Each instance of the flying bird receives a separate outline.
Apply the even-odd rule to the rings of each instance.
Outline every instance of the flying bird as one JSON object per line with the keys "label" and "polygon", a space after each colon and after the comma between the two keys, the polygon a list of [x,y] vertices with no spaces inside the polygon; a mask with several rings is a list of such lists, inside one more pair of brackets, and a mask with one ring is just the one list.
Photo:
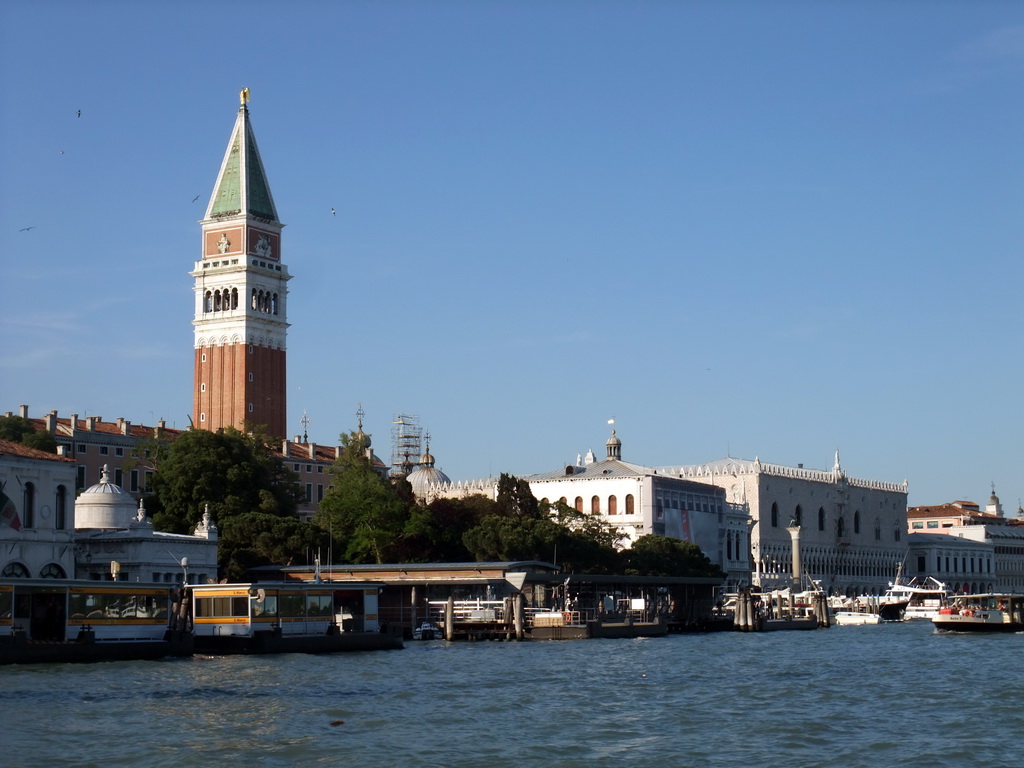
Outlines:
{"label": "flying bird", "polygon": [[30,226],[28,227],[22,228],[18,231],[27,231],[31,230],[35,228],[35,226]]}
{"label": "flying bird", "polygon": [[81,116],[81,109],[77,110],[77,117],[80,118]]}
{"label": "flying bird", "polygon": [[331,211],[332,215],[336,215],[336,212],[334,208],[332,206]]}
{"label": "flying bird", "polygon": [[192,203],[196,202],[199,199],[200,195],[198,195],[193,198]]}

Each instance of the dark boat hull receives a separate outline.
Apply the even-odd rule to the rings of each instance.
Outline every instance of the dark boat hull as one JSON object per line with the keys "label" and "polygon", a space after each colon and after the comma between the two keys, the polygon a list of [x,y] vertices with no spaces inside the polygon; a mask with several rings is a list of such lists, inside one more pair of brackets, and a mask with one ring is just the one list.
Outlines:
{"label": "dark boat hull", "polygon": [[164,640],[142,641],[98,641],[91,639],[76,641],[57,641],[31,640],[17,633],[0,637],[0,665],[14,664],[61,663],[91,663],[109,661],[154,660],[171,657],[187,657],[193,654],[193,639],[191,633],[168,633]]}

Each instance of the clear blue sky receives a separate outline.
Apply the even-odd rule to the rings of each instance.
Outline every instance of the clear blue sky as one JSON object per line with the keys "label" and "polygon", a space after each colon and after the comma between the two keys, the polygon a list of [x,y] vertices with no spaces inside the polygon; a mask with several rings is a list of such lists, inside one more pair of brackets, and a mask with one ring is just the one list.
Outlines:
{"label": "clear blue sky", "polygon": [[294,434],[308,410],[311,440],[334,444],[361,402],[377,453],[389,461],[393,414],[418,414],[440,467],[454,479],[550,471],[591,447],[601,456],[614,417],[626,460],[648,465],[697,463],[729,455],[826,469],[836,449],[853,477],[910,482],[910,504],[987,498],[992,480],[1010,511],[1024,494],[1021,400],[1024,170],[1024,4],[1017,2],[200,2],[7,2],[0,6],[0,243],[4,280],[0,412],[18,407],[187,426],[192,404],[192,265],[200,255],[200,225],[232,127],[242,86],[251,88],[250,113],[284,231],[283,260],[290,266],[289,423]]}

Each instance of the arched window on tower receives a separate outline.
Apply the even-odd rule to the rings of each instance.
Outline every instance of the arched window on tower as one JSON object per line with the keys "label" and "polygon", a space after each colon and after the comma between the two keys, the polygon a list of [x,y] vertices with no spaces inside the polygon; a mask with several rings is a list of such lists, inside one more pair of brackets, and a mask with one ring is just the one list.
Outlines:
{"label": "arched window on tower", "polygon": [[221,291],[217,290],[214,294],[214,312],[223,310],[222,296]]}
{"label": "arched window on tower", "polygon": [[257,298],[257,292],[255,288],[252,289],[251,304],[251,308],[254,312],[258,309]]}
{"label": "arched window on tower", "polygon": [[238,292],[237,288],[231,288],[231,309],[238,309]]}
{"label": "arched window on tower", "polygon": [[205,294],[204,308],[204,312],[209,312],[213,311],[213,296],[211,291],[207,291]]}
{"label": "arched window on tower", "polygon": [[271,300],[272,314],[274,315],[278,315],[278,294],[274,293]]}

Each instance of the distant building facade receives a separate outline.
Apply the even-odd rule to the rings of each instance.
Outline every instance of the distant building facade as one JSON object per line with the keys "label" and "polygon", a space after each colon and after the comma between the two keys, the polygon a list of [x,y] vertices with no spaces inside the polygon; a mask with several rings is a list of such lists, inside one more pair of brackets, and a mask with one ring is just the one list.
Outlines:
{"label": "distant building facade", "polygon": [[951,591],[958,593],[1003,592],[1024,593],[1024,510],[1018,508],[1016,519],[1005,517],[1002,506],[994,489],[984,512],[977,503],[960,500],[944,504],[912,507],[907,511],[911,546],[909,561],[911,573],[931,576],[946,584]]}
{"label": "distant building facade", "polygon": [[749,517],[746,505],[728,502],[724,489],[708,483],[670,476],[656,470],[621,461],[621,439],[614,432],[606,443],[606,458],[599,462],[590,450],[586,457],[578,457],[575,465],[568,465],[551,472],[524,477],[536,498],[550,503],[561,502],[581,512],[588,513],[613,526],[621,536],[620,544],[628,548],[638,537],[649,534],[669,536],[696,544],[708,558],[727,574],[727,584],[732,587],[750,585],[749,550]]}
{"label": "distant building facade", "polygon": [[720,486],[730,503],[748,505],[752,522],[749,541],[753,583],[764,588],[785,587],[793,582],[793,527],[798,532],[801,572],[832,594],[878,594],[885,590],[904,560],[907,550],[906,531],[907,485],[852,478],[841,468],[837,452],[832,470],[816,470],[764,463],[759,460],[727,458],[698,465],[659,467],[658,473]]}
{"label": "distant building facade", "polygon": [[75,572],[75,542],[74,513],[75,463],[65,457],[29,448],[18,443],[0,440],[0,557],[0,578],[71,578]]}

